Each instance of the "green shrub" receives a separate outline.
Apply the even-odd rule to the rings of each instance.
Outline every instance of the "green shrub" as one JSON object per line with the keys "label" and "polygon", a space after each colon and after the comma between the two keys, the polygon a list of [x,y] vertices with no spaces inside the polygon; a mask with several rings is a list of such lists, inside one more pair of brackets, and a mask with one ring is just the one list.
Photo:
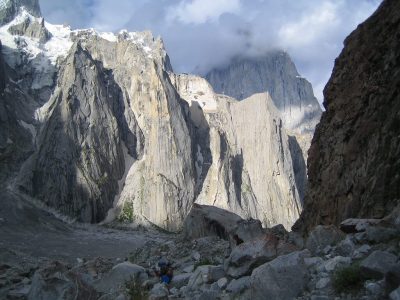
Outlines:
{"label": "green shrub", "polygon": [[119,216],[118,217],[118,221],[121,222],[128,223],[133,221],[133,203],[128,201],[126,201],[123,206],[122,210]]}
{"label": "green shrub", "polygon": [[336,271],[333,276],[333,286],[336,292],[340,293],[343,292],[355,292],[361,289],[364,280],[361,273],[359,264],[355,263],[347,267],[341,268]]}

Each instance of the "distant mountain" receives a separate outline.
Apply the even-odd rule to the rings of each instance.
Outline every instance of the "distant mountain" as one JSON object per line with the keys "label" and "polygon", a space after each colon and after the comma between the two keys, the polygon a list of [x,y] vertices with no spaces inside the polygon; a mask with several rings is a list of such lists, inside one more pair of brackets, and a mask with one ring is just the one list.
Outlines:
{"label": "distant mountain", "polygon": [[318,123],[322,112],[317,100],[314,96],[311,84],[304,78],[300,76],[296,68],[289,55],[283,51],[278,50],[268,52],[264,56],[255,58],[239,57],[233,58],[228,65],[212,70],[205,76],[217,93],[227,95],[240,100],[244,99],[256,93],[269,92],[275,105],[281,113],[285,127],[290,130],[295,130],[300,133],[307,132],[313,132],[316,124]]}

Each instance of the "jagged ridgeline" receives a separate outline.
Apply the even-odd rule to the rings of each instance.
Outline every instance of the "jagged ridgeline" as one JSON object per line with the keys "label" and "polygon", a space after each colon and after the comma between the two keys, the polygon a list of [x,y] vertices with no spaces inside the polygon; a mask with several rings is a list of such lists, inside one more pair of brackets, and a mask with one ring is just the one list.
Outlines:
{"label": "jagged ridgeline", "polygon": [[[292,70],[286,75],[292,78],[291,94],[280,100],[280,94],[268,85],[248,92],[248,99],[239,101],[227,96],[216,94],[206,80],[196,76],[174,74],[161,39],[153,37],[150,32],[99,33],[94,30],[72,30],[68,27],[46,23],[41,16],[38,1],[0,1],[2,55],[0,63],[0,152],[1,180],[71,217],[84,222],[98,222],[118,219],[139,224],[153,224],[172,231],[179,230],[194,202],[213,205],[235,212],[243,217],[259,218],[266,226],[282,223],[289,228],[301,213],[306,176],[305,159],[307,146],[320,111],[309,84]],[[277,106],[282,101],[295,104],[292,109],[297,119],[290,123],[286,107]],[[265,63],[264,75],[274,74]],[[286,54],[285,64],[293,65]]]}

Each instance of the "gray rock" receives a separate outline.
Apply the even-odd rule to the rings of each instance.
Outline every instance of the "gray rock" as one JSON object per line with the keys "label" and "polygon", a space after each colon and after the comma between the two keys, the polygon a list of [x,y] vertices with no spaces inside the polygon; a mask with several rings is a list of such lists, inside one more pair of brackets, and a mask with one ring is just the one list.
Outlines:
{"label": "gray rock", "polygon": [[366,258],[361,262],[360,267],[362,273],[365,277],[369,278],[382,279],[389,270],[397,261],[397,257],[394,255],[388,252],[378,250],[373,252]]}
{"label": "gray rock", "polygon": [[330,278],[325,277],[327,278],[322,278],[317,281],[316,286],[317,289],[324,289],[328,287],[331,283],[331,282]]}
{"label": "gray rock", "polygon": [[102,296],[97,300],[129,300],[127,296],[126,296],[122,293],[115,292],[113,293],[109,293]]}
{"label": "gray rock", "polygon": [[331,298],[329,296],[321,295],[311,295],[310,299],[313,300],[330,300]]}
{"label": "gray rock", "polygon": [[219,295],[219,292],[217,291],[202,291],[201,294],[193,298],[196,300],[214,300],[218,299]]}
{"label": "gray rock", "polygon": [[27,299],[31,288],[31,285],[26,285],[14,290],[10,290],[7,295],[9,299]]}
{"label": "gray rock", "polygon": [[346,266],[350,265],[352,261],[350,257],[347,257],[337,256],[333,258],[328,260],[321,265],[321,271],[326,270],[324,271],[331,272],[337,269],[337,268]]}
{"label": "gray rock", "polygon": [[187,285],[191,276],[194,274],[190,273],[181,273],[183,274],[174,275],[171,281],[171,286],[175,287],[179,289],[183,286]]}
{"label": "gray rock", "polygon": [[221,289],[225,289],[227,287],[228,283],[228,279],[225,277],[221,278],[217,281],[217,283],[219,288]]}
{"label": "gray rock", "polygon": [[288,242],[289,242],[297,246],[299,249],[303,249],[305,245],[305,240],[302,235],[296,232],[292,231],[289,232]]}
{"label": "gray rock", "polygon": [[97,291],[105,293],[117,291],[125,288],[126,283],[129,281],[136,281],[139,287],[144,281],[148,279],[148,276],[144,268],[129,262],[123,262],[113,267],[108,273],[104,274],[102,278],[99,279],[94,282],[94,286]]}
{"label": "gray rock", "polygon": [[337,244],[336,249],[337,253],[342,256],[352,256],[356,246],[355,245],[351,238],[348,236],[343,240],[341,241]]}
{"label": "gray rock", "polygon": [[257,239],[243,243],[234,248],[226,262],[225,267],[226,273],[230,276],[234,278],[238,278],[246,275],[250,275],[252,270],[260,265],[273,259],[277,256],[277,249],[276,249],[278,242],[277,238],[273,235],[268,235],[263,238]]}
{"label": "gray rock", "polygon": [[179,289],[175,288],[177,287],[172,287],[169,291],[170,294],[173,295],[179,295],[180,292]]}
{"label": "gray rock", "polygon": [[339,230],[334,226],[325,226],[319,225],[314,228],[310,233],[306,241],[306,248],[310,250],[313,255],[318,254],[322,252],[327,246],[331,246],[335,245],[343,239],[344,239],[345,235]]}
{"label": "gray rock", "polygon": [[158,283],[153,287],[149,293],[149,300],[164,300],[168,299],[169,292],[167,287],[162,283]]}
{"label": "gray rock", "polygon": [[366,228],[366,238],[369,242],[374,243],[381,243],[386,242],[390,240],[399,236],[400,236],[400,232],[396,229],[392,228],[388,228],[377,226],[371,226]]}
{"label": "gray rock", "polygon": [[252,299],[292,299],[300,295],[307,284],[309,275],[304,260],[305,257],[309,257],[309,251],[303,251],[301,252],[295,252],[287,255],[281,256],[255,269],[251,276],[251,285],[250,292]]}
{"label": "gray rock", "polygon": [[192,273],[194,270],[194,265],[189,265],[183,268],[183,272],[188,273]]}
{"label": "gray rock", "polygon": [[92,286],[88,285],[79,273],[68,272],[68,270],[66,266],[58,262],[52,262],[52,263],[37,271],[35,273],[33,277],[31,287],[27,299],[32,300],[41,299],[45,300],[58,299],[71,299],[75,298],[80,299],[97,299],[98,295],[96,291]]}
{"label": "gray rock", "polygon": [[371,250],[371,246],[364,244],[356,249],[353,254],[353,258],[358,259],[365,257],[370,251]]}
{"label": "gray rock", "polygon": [[223,267],[221,266],[203,265],[205,266],[200,266],[196,268],[195,272],[192,274],[190,278],[187,286],[189,290],[193,290],[198,289],[201,285],[214,282],[225,276],[225,273]]}
{"label": "gray rock", "polygon": [[344,232],[349,233],[353,233],[365,231],[368,227],[373,226],[378,224],[383,220],[377,219],[360,219],[350,218],[352,219],[347,219],[340,223],[340,229]]}
{"label": "gray rock", "polygon": [[228,285],[226,289],[226,291],[227,291],[235,295],[240,293],[244,290],[250,288],[250,276],[245,276],[237,279],[233,279]]}
{"label": "gray rock", "polygon": [[201,257],[200,253],[198,251],[194,251],[192,254],[192,258],[197,261],[199,261]]}
{"label": "gray rock", "polygon": [[398,262],[390,267],[387,272],[385,276],[385,281],[387,286],[389,290],[392,290],[399,286],[400,286],[400,263]]}
{"label": "gray rock", "polygon": [[400,285],[399,287],[390,293],[389,298],[391,300],[400,300]]}
{"label": "gray rock", "polygon": [[308,268],[312,268],[317,266],[321,264],[322,262],[323,264],[323,259],[320,257],[308,257],[304,258],[304,261],[306,265]]}
{"label": "gray rock", "polygon": [[383,289],[382,288],[378,283],[374,282],[367,282],[365,285],[365,289],[372,295],[377,296],[382,294],[383,293]]}
{"label": "gray rock", "polygon": [[238,215],[223,209],[217,207],[204,205],[195,204],[192,208],[184,223],[184,229],[183,233],[186,238],[193,239],[206,236],[217,236],[220,238],[233,242],[233,237],[236,235],[240,240],[247,241],[257,237],[263,234],[261,223],[258,221],[252,220],[248,221],[244,220]]}

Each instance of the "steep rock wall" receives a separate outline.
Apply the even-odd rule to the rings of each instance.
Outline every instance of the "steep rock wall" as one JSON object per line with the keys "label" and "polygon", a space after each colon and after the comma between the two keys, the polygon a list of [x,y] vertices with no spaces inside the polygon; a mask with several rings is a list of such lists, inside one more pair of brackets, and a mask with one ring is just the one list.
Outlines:
{"label": "steep rock wall", "polygon": [[308,163],[309,177],[309,188],[305,198],[305,208],[294,229],[307,230],[318,224],[337,224],[348,217],[380,218],[389,213],[400,202],[400,96],[399,92],[400,80],[399,74],[400,70],[400,2],[395,0],[385,0],[374,14],[362,24],[345,40],[344,49],[336,61],[333,73],[324,91],[325,97],[324,105],[326,109],[318,126],[309,153]]}

